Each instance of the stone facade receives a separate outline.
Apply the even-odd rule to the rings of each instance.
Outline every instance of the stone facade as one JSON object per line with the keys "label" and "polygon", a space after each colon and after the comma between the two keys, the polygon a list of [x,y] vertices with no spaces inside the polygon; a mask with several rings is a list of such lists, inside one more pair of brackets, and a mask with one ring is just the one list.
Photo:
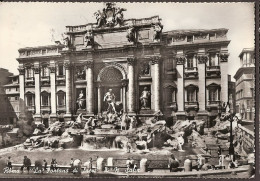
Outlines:
{"label": "stone facade", "polygon": [[242,118],[242,119],[246,120],[253,121],[255,116],[255,102],[254,104],[255,98],[254,100],[255,94],[255,64],[254,49],[252,48],[246,48],[244,49],[243,49],[239,56],[240,60],[240,64],[241,66],[236,73],[234,77],[236,81],[236,89],[235,87],[236,93],[236,112],[241,114]]}
{"label": "stone facade", "polygon": [[0,123],[1,125],[8,124],[13,124],[15,127],[19,116],[20,111],[19,108],[19,87],[18,76],[14,75],[7,70],[5,69],[0,69],[0,83],[1,81],[0,88]]}
{"label": "stone facade", "polygon": [[[187,30],[162,32],[161,20],[157,15],[151,18],[107,21],[97,19],[97,23],[75,26],[67,26],[64,44],[19,49],[20,55],[17,59],[19,63],[20,97],[34,114],[35,119],[42,121],[62,119],[68,120],[81,113],[86,116],[102,115],[107,106],[104,101],[104,95],[111,88],[116,98],[116,105],[121,105],[123,111],[131,115],[137,115],[139,118],[153,116],[154,113],[161,111],[167,119],[184,119],[188,118],[205,119],[211,119],[217,115],[221,107],[222,102],[228,102],[228,80],[227,69],[229,52],[227,48],[230,41],[226,37],[228,29],[196,30]],[[150,93],[146,107],[142,108],[141,96],[146,89]]]}

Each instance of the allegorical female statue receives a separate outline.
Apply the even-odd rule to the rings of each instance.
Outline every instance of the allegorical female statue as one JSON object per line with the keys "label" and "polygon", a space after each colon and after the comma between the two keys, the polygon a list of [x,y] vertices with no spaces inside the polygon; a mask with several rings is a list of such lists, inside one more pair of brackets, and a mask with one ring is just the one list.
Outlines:
{"label": "allegorical female statue", "polygon": [[79,109],[84,109],[84,100],[85,102],[83,90],[81,90],[78,98],[77,97],[77,101]]}
{"label": "allegorical female statue", "polygon": [[150,91],[147,90],[147,87],[144,87],[144,89],[142,93],[140,98],[141,102],[141,108],[147,109],[149,104],[149,99],[151,94]]}

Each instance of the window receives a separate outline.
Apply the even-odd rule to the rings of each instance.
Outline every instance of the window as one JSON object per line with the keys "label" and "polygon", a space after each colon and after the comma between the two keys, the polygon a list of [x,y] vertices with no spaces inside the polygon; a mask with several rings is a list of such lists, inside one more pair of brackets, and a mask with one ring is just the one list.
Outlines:
{"label": "window", "polygon": [[218,101],[219,100],[219,96],[218,93],[219,95],[218,89],[214,88],[210,88],[209,91],[209,101]]}
{"label": "window", "polygon": [[254,89],[252,88],[250,89],[251,93],[251,97],[254,97]]}
{"label": "window", "polygon": [[42,76],[45,77],[49,76],[49,71],[47,66],[43,66],[45,67],[42,67]]}
{"label": "window", "polygon": [[64,75],[64,69],[63,65],[59,65],[58,68],[58,75]]}
{"label": "window", "polygon": [[209,67],[214,66],[218,66],[219,64],[219,59],[217,54],[215,53],[210,53],[209,56],[208,65]]}
{"label": "window", "polygon": [[42,95],[42,104],[40,105],[44,106],[48,106],[49,104],[49,93],[45,92],[43,92]]}
{"label": "window", "polygon": [[193,40],[193,36],[187,36],[187,42],[192,42]]}
{"label": "window", "polygon": [[194,67],[193,60],[193,56],[188,56],[187,59],[187,68],[193,68]]}
{"label": "window", "polygon": [[27,94],[26,97],[27,98],[26,101],[26,105],[29,106],[34,106],[34,95],[32,94]]}
{"label": "window", "polygon": [[15,100],[19,100],[19,97],[17,96],[15,96]]}
{"label": "window", "polygon": [[58,106],[65,106],[65,92],[61,91],[60,90],[57,94],[57,102]]}
{"label": "window", "polygon": [[16,88],[15,88],[17,92],[18,90],[17,86]]}
{"label": "window", "polygon": [[197,101],[196,90],[197,89],[193,89],[189,88],[188,90],[187,88],[187,102],[196,102]]}
{"label": "window", "polygon": [[166,94],[165,101],[166,99],[166,104],[170,104],[176,102],[176,93],[175,88],[171,87],[169,87],[164,90],[166,90]]}
{"label": "window", "polygon": [[33,76],[33,69],[32,68],[28,68],[27,71],[27,78],[32,78]]}

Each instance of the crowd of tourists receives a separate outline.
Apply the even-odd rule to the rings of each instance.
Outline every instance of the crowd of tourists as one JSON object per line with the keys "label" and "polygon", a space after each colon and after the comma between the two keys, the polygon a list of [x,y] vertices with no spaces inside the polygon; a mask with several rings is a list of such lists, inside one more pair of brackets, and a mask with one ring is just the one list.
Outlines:
{"label": "crowd of tourists", "polygon": [[[23,162],[21,168],[20,166],[21,173],[23,173],[25,168],[29,174],[30,170],[38,170],[37,174],[38,173],[43,173],[48,171],[53,171],[53,172],[59,168],[58,164],[55,158],[52,158],[49,166],[48,167],[48,163],[45,158],[43,161],[35,161],[35,165],[33,166],[32,166],[30,158],[26,156],[24,156]],[[169,157],[168,162],[168,167],[171,173],[172,172],[178,172],[183,170],[184,169],[180,167],[180,162],[173,154]],[[71,173],[75,174],[77,173],[81,173],[81,171],[82,161],[79,159],[75,159],[71,158],[70,162],[70,166],[67,173]],[[213,170],[217,169],[215,165],[212,165],[206,162],[202,162],[198,157],[197,164],[191,167],[194,169],[198,171],[202,171]],[[138,165],[136,161],[133,157],[126,159],[126,163],[125,167],[131,169],[137,170],[138,169]],[[89,160],[83,164],[83,166],[88,168],[89,169],[97,169],[98,166],[93,164],[95,161],[97,165],[97,161],[99,157],[97,156],[96,161],[89,157]],[[11,156],[8,156],[6,164],[7,168],[11,170],[13,169],[13,162],[11,158]],[[237,160],[235,161],[230,161],[227,168],[237,168],[238,164]],[[255,171],[254,168],[255,170],[254,164],[251,164],[249,169],[250,175],[254,175]],[[222,152],[220,147],[219,146],[218,152],[219,156],[220,156]],[[224,157],[224,158],[228,156],[228,155]],[[67,168],[69,167],[64,166]],[[33,168],[34,166],[34,169],[30,169]],[[184,166],[185,168],[185,163]]]}

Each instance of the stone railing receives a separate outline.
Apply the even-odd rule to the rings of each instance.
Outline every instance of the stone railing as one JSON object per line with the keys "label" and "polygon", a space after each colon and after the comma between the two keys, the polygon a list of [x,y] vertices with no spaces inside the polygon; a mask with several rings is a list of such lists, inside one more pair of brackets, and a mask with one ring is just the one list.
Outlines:
{"label": "stone railing", "polygon": [[207,66],[206,70],[207,68],[207,71],[220,71],[220,66]]}
{"label": "stone railing", "polygon": [[188,101],[190,102],[185,102],[185,109],[188,110],[195,109],[193,110],[198,110],[199,109],[199,105],[198,101]]}

